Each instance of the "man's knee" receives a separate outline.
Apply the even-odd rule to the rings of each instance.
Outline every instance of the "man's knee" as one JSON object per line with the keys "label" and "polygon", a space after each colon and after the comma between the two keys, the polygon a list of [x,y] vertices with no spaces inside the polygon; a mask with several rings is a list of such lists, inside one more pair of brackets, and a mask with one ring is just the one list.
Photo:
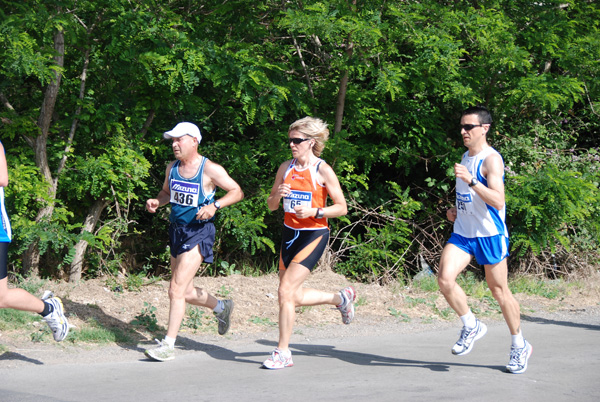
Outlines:
{"label": "man's knee", "polygon": [[441,292],[445,294],[449,292],[456,286],[458,286],[456,282],[456,278],[440,273],[438,276],[437,282]]}

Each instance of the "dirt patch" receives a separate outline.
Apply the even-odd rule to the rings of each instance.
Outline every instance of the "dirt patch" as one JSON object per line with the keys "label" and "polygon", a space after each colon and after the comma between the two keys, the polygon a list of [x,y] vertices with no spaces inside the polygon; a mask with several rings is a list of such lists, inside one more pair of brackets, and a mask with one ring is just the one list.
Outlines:
{"label": "dirt patch", "polygon": [[[109,329],[118,329],[127,334],[134,344],[151,342],[154,337],[162,337],[165,333],[169,308],[168,281],[160,281],[144,285],[137,291],[127,290],[124,281],[115,287],[115,281],[100,278],[75,284],[62,282],[47,283],[45,288],[49,288],[62,298],[71,324],[76,327],[75,331],[98,324]],[[383,326],[387,323],[453,321],[457,319],[439,292],[426,292],[410,286],[351,283],[347,278],[327,270],[313,272],[304,286],[333,292],[352,284],[357,291],[356,316],[355,322],[360,325]],[[238,275],[217,278],[197,277],[194,283],[220,298],[230,298],[234,300],[235,306],[229,337],[276,331],[278,318],[277,288],[279,280],[275,274],[258,277],[246,277]],[[595,277],[587,278],[585,286],[566,285],[559,297],[552,299],[522,294],[517,294],[523,313],[542,310],[552,311],[585,309],[590,306],[598,306],[600,298],[600,278],[596,272]],[[297,308],[296,327],[318,328],[324,331],[338,327],[341,323],[339,312],[330,306]],[[189,310],[180,334],[216,334],[216,323],[209,309]],[[500,312],[493,304],[478,300],[470,300],[472,307],[478,315],[484,315],[489,319],[502,320]],[[1,333],[0,343],[8,342],[14,346],[30,341],[32,330],[28,329],[17,332]],[[144,318],[146,324],[152,320],[161,328],[152,333],[144,323]],[[43,342],[52,343],[48,335]]]}

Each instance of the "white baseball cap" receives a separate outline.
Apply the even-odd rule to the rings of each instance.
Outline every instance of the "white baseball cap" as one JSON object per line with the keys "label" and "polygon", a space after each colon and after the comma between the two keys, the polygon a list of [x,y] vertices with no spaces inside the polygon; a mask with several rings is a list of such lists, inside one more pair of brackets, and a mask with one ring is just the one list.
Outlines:
{"label": "white baseball cap", "polygon": [[176,125],[173,129],[164,133],[163,136],[165,139],[169,139],[181,137],[185,135],[189,135],[197,139],[199,145],[202,139],[202,137],[199,128],[195,124],[188,122],[181,122]]}

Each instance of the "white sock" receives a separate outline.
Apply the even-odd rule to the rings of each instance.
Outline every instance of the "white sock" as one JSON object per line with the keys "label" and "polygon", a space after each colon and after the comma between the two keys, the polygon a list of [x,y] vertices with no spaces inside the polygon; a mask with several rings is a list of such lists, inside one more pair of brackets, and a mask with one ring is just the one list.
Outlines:
{"label": "white sock", "polygon": [[512,341],[512,347],[517,348],[522,348],[526,345],[525,344],[524,338],[521,331],[516,335],[511,335]]}
{"label": "white sock", "polygon": [[470,309],[469,311],[466,315],[460,316],[460,318],[463,324],[466,328],[474,328],[476,325],[476,319]]}
{"label": "white sock", "polygon": [[222,300],[218,300],[217,303],[216,307],[213,310],[214,313],[218,314],[224,310],[224,304]]}
{"label": "white sock", "polygon": [[163,342],[165,343],[172,349],[174,348],[175,340],[177,339],[166,336],[165,337]]}

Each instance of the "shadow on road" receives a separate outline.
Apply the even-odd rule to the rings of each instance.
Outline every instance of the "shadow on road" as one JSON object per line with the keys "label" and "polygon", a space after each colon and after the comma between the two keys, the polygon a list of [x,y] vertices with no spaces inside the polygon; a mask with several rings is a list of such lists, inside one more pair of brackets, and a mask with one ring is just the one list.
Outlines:
{"label": "shadow on road", "polygon": [[37,365],[41,365],[45,364],[42,361],[35,359],[30,358],[18,353],[8,351],[0,355],[0,361],[11,360],[17,360]]}
{"label": "shadow on road", "polygon": [[544,324],[564,326],[576,328],[588,329],[589,330],[600,331],[600,325],[584,324],[575,322],[567,321],[560,321],[556,320],[530,316],[521,314],[521,320],[529,322]]}
{"label": "shadow on road", "polygon": [[[470,367],[485,368],[497,371],[505,371],[504,366],[489,366],[474,364],[470,364],[447,362],[437,362],[396,358],[354,351],[348,351],[336,349],[335,346],[327,345],[290,344],[290,348],[293,350],[294,356],[309,356],[338,359],[355,365],[374,366],[411,367],[422,368],[437,372],[448,372],[450,367]],[[268,346],[275,347],[277,343],[260,339],[257,343]]]}
{"label": "shadow on road", "polygon": [[255,352],[238,353],[226,348],[213,344],[202,343],[192,339],[180,335],[177,339],[178,346],[190,350],[201,351],[218,360],[225,360],[246,363],[261,365],[264,359],[252,360],[248,358],[257,357],[261,358],[265,356],[265,353]]}

